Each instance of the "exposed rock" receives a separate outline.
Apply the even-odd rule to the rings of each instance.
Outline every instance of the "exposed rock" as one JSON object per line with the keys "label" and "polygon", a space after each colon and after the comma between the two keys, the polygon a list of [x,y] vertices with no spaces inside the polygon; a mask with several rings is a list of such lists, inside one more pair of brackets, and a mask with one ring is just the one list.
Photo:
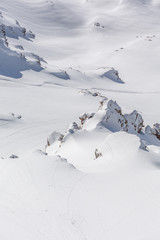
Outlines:
{"label": "exposed rock", "polygon": [[99,22],[95,22],[94,24],[96,27],[100,27],[101,25]]}
{"label": "exposed rock", "polygon": [[141,115],[136,111],[131,112],[133,113],[123,115],[120,107],[117,103],[112,100],[111,99],[108,103],[107,108],[106,117],[106,121],[109,125],[111,129],[112,128],[116,131],[124,130],[125,131],[131,133],[135,132],[140,133],[142,130],[143,126],[143,122],[144,122]]}
{"label": "exposed rock", "polygon": [[99,152],[97,148],[95,151],[95,159],[96,159],[102,156],[102,153]]}
{"label": "exposed rock", "polygon": [[18,156],[14,154],[12,154],[9,158],[15,159],[19,157]]}
{"label": "exposed rock", "polygon": [[93,113],[88,113],[90,114],[84,113],[78,118],[81,120],[81,126],[83,126],[86,120],[89,119],[93,118],[95,114]]}
{"label": "exposed rock", "polygon": [[87,118],[87,114],[85,113],[83,113],[83,114],[79,116],[79,118],[81,121],[81,125],[85,124],[84,123]]}
{"label": "exposed rock", "polygon": [[22,45],[15,45],[15,49],[16,48],[20,50],[24,50],[24,49]]}
{"label": "exposed rock", "polygon": [[143,151],[148,151],[148,148],[146,143],[142,140],[141,141],[140,149],[145,150]]}
{"label": "exposed rock", "polygon": [[74,131],[80,129],[76,122],[74,122],[71,124],[70,125],[68,129],[69,134],[70,133],[74,133]]}
{"label": "exposed rock", "polygon": [[112,100],[110,100],[107,105],[106,117],[106,121],[110,130],[115,131],[119,131],[125,129],[126,129],[126,120],[122,114],[122,111],[120,107],[117,103]]}
{"label": "exposed rock", "polygon": [[126,120],[126,131],[130,132],[137,131],[135,132],[139,133],[141,132],[144,125],[143,124],[144,122],[141,115],[135,110],[133,112],[129,114],[125,114],[124,117]]}
{"label": "exposed rock", "polygon": [[[138,135],[142,130],[143,126],[143,120],[141,115],[136,111],[134,111],[129,114],[123,114],[121,107],[117,103],[117,102],[112,100],[108,101],[107,105],[107,109],[104,108],[104,104],[106,101],[106,99],[102,99],[100,102],[100,108],[98,108],[103,110],[96,113],[83,113],[79,118],[81,122],[80,126],[75,122],[72,123],[67,130],[64,135],[59,133],[55,132],[50,135],[47,140],[47,146],[49,147],[53,144],[54,153],[56,153],[64,149],[65,149],[65,143],[70,139],[74,139],[75,136],[86,134],[89,136],[91,134],[91,130],[96,131],[97,129],[98,134],[103,136],[103,134],[108,132],[107,129],[113,132],[123,131],[134,134],[139,136],[140,140],[141,140],[141,144],[140,148],[148,152],[147,143],[143,139],[144,134]],[[97,148],[95,148],[91,151],[94,151],[95,159],[103,156],[103,152]],[[160,136],[160,125],[155,125],[154,133]],[[91,122],[90,119],[94,119]],[[76,132],[79,131],[79,133]]]}
{"label": "exposed rock", "polygon": [[54,142],[59,141],[60,141],[60,138],[62,138],[62,134],[59,134],[61,133],[54,131],[56,132],[54,132],[48,136],[47,141],[47,146],[51,146]]}
{"label": "exposed rock", "polygon": [[160,124],[157,123],[153,125],[153,128],[152,128],[148,125],[145,129],[145,133],[148,135],[152,135],[156,136],[159,141],[160,139]]}

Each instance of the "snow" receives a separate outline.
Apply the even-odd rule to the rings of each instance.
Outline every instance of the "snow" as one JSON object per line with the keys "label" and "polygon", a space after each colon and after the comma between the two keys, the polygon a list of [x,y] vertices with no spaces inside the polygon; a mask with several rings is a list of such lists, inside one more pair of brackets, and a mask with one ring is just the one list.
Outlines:
{"label": "snow", "polygon": [[158,105],[160,100],[159,81],[160,71],[159,64],[160,60],[159,49],[160,30],[158,23],[160,19],[160,0],[154,0],[23,0],[1,0],[0,17],[0,176],[0,240],[53,240],[118,240],[158,240],[160,236],[159,224],[160,218],[159,204],[160,200],[159,184],[160,180],[159,172],[160,168],[160,121],[160,111]]}

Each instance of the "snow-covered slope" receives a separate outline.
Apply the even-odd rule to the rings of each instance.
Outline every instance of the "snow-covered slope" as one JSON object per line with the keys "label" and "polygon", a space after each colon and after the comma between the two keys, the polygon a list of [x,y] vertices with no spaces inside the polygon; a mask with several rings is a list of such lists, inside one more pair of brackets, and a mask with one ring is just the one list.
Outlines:
{"label": "snow-covered slope", "polygon": [[159,224],[160,214],[159,208],[160,196],[159,186],[160,178],[160,113],[158,104],[160,100],[159,66],[160,58],[159,48],[160,32],[160,0],[23,0],[1,0],[0,15],[0,174],[0,240],[15,240],[100,240],[158,240],[160,236]]}

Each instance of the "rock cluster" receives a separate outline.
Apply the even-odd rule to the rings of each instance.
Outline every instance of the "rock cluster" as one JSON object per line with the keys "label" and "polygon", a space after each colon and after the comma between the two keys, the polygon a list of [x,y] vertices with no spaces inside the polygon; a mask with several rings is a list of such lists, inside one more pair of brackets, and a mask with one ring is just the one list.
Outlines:
{"label": "rock cluster", "polygon": [[123,114],[121,108],[115,101],[111,100],[110,100],[107,105],[106,118],[107,125],[108,125],[114,129],[114,131],[118,131],[123,130],[130,133],[135,133],[133,132],[140,133],[142,130],[144,121],[143,120],[142,116],[135,110],[131,113],[129,114]]}

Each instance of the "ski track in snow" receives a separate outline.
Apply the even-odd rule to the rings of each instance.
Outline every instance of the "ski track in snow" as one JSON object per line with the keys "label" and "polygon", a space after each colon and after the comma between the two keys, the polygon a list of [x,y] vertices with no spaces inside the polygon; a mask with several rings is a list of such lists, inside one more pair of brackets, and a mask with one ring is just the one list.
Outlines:
{"label": "ski track in snow", "polygon": [[[159,161],[160,151],[158,146],[149,145],[149,152],[143,152],[132,145],[131,136],[111,135],[107,131],[102,134],[111,137],[112,142],[108,142],[108,138],[99,146],[107,157],[105,162],[98,159],[90,163],[88,159],[79,159],[78,152],[73,162],[63,157],[45,154],[47,138],[54,131],[64,133],[70,123],[79,121],[79,116],[83,113],[96,113],[99,106],[99,101],[103,99],[114,99],[119,103],[125,113],[136,109],[144,116],[145,125],[159,122],[160,114],[158,105],[160,100],[159,81],[160,72],[159,39],[160,1],[147,0],[92,0],[87,1],[75,0],[57,0],[53,1],[37,0],[2,0],[0,12],[0,112],[0,171],[0,239],[5,240],[134,240],[160,240],[160,192]],[[83,133],[85,137],[88,133],[90,137],[85,139],[79,133],[77,139],[72,138],[74,145],[66,150],[69,157],[74,153],[78,143],[85,140],[81,153],[90,152],[99,136],[98,130],[93,131],[94,122]],[[126,149],[119,149],[118,145],[123,147],[124,140],[128,144]],[[86,89],[89,93],[78,93]],[[15,113],[15,118],[11,119],[11,113]],[[14,154],[19,158],[10,158]],[[17,120],[18,115],[23,117]],[[98,91],[99,95],[93,96]]]}

